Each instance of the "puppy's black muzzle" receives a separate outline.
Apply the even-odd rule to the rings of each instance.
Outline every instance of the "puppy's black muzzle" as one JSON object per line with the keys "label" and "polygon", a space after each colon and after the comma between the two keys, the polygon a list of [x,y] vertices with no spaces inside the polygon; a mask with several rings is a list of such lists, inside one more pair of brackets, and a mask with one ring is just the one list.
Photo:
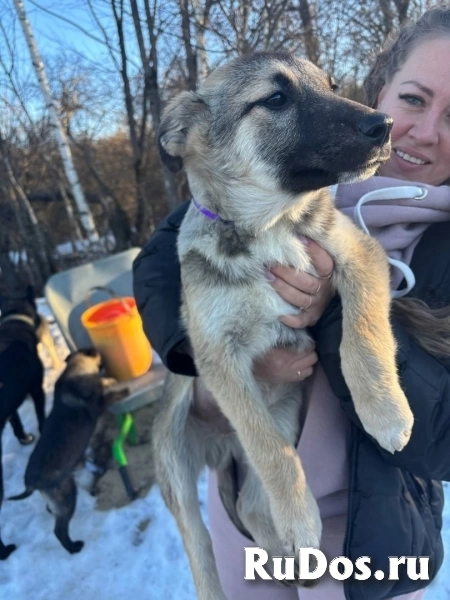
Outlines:
{"label": "puppy's black muzzle", "polygon": [[357,125],[358,132],[363,136],[371,141],[374,146],[381,147],[389,140],[390,131],[391,131],[393,123],[393,119],[387,115],[382,113],[376,113],[367,115],[361,119]]}

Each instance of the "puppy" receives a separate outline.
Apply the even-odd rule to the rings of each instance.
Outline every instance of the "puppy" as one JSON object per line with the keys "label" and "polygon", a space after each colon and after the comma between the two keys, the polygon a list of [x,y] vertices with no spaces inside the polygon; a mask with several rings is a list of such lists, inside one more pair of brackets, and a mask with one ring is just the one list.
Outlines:
{"label": "puppy", "polygon": [[[33,436],[25,432],[17,410],[29,394],[33,400],[39,428],[42,432],[45,416],[45,394],[43,388],[44,368],[37,352],[38,338],[37,332],[40,322],[40,317],[37,312],[32,286],[28,286],[24,295],[0,296],[0,437],[7,420],[11,423],[15,435],[21,444],[27,444],[33,441]],[[0,560],[6,559],[15,549],[14,545],[5,545],[0,539]],[[0,507],[3,500],[3,481],[0,439]]]}
{"label": "puppy", "polygon": [[41,436],[29,460],[25,475],[25,492],[9,499],[18,500],[29,496],[38,489],[47,500],[49,510],[55,517],[55,535],[66,550],[72,554],[80,551],[84,543],[80,541],[71,541],[69,534],[69,524],[75,510],[76,502],[76,488],[73,473],[87,448],[98,419],[108,406],[122,399],[128,394],[128,390],[107,391],[107,387],[116,381],[100,376],[101,358],[99,353],[92,349],[85,349],[72,353],[67,359],[67,366],[55,384],[54,403],[52,410],[45,422]]}
{"label": "puppy", "polygon": [[[279,320],[282,315],[297,312],[276,293],[265,277],[266,268],[275,264],[290,265],[302,272],[316,274],[299,236],[307,236],[318,242],[333,257],[335,268],[330,276],[343,301],[342,369],[363,427],[382,447],[392,452],[401,450],[409,440],[414,419],[398,380],[395,359],[395,343],[389,323],[390,296],[388,263],[383,249],[334,207],[326,186],[369,178],[389,156],[392,120],[386,115],[337,96],[331,78],[310,63],[287,54],[255,54],[235,59],[214,71],[195,92],[184,92],[170,102],[163,116],[159,136],[161,159],[171,171],[186,170],[193,199],[180,229],[178,245],[182,284],[182,318],[192,346],[197,370],[236,433],[220,436],[190,412],[193,394],[193,379],[170,374],[153,434],[158,484],[180,528],[200,600],[225,600],[212,553],[212,544],[198,508],[196,480],[205,463],[217,471],[223,501],[234,523],[272,556],[296,555],[300,547],[320,547],[321,519],[295,448],[298,439],[302,384],[260,384],[253,375],[253,361],[276,346],[289,346],[304,352],[312,343],[307,331],[290,329]],[[227,474],[234,457],[248,467],[237,500]]]}

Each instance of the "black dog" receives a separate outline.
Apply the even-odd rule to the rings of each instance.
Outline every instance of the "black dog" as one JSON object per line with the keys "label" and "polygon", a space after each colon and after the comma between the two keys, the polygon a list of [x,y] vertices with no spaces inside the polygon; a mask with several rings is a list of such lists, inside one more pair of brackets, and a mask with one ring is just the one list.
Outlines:
{"label": "black dog", "polygon": [[69,524],[76,506],[76,485],[73,477],[73,473],[78,463],[83,457],[100,416],[109,405],[122,399],[129,393],[129,389],[111,390],[104,389],[116,380],[102,378],[100,374],[101,358],[97,351],[90,349],[84,349],[69,355],[66,368],[55,384],[54,404],[51,412],[45,422],[41,436],[29,460],[25,475],[26,492],[9,499],[18,500],[30,496],[35,490],[39,490],[48,502],[48,509],[56,517],[54,533],[66,550],[71,554],[79,552],[85,544],[81,541],[72,541],[69,536]]}
{"label": "black dog", "polygon": [[[37,312],[32,289],[29,285],[24,296],[14,297],[0,297],[0,437],[6,422],[10,421],[15,435],[22,444],[33,442],[33,436],[25,433],[17,411],[29,393],[33,400],[40,431],[42,431],[45,417],[45,394],[43,388],[44,368],[37,351],[37,346],[39,341],[37,331],[41,323],[41,318]],[[16,547],[12,544],[5,546],[0,538],[0,560],[6,559]],[[0,507],[3,500],[3,481],[0,438]]]}

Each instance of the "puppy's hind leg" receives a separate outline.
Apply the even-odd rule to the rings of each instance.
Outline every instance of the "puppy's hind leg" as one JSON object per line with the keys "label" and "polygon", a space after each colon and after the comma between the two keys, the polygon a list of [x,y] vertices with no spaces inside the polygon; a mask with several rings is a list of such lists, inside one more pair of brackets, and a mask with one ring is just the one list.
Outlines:
{"label": "puppy's hind leg", "polygon": [[214,558],[211,538],[201,516],[197,491],[197,478],[205,463],[205,452],[199,432],[189,431],[188,416],[192,396],[193,378],[186,378],[170,374],[167,379],[161,408],[154,423],[152,438],[155,456],[156,478],[161,490],[162,496],[177,522],[189,560],[199,600],[227,600],[222,590]]}
{"label": "puppy's hind leg", "polygon": [[34,440],[34,436],[31,434],[24,431],[23,425],[19,415],[16,410],[10,418],[10,423],[12,427],[15,436],[18,440],[21,445],[26,445],[31,444]]}
{"label": "puppy's hind leg", "polygon": [[58,488],[47,489],[42,492],[48,501],[50,511],[56,518],[54,531],[57,538],[65,549],[72,554],[80,552],[84,545],[84,541],[72,541],[69,536],[69,524],[75,510],[77,490],[76,485],[72,477],[70,477]]}

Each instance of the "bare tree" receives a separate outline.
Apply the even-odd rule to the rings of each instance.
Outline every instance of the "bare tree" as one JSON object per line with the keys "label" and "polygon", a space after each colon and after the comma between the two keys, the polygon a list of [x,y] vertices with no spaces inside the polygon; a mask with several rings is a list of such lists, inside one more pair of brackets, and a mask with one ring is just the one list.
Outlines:
{"label": "bare tree", "polygon": [[299,12],[302,24],[305,48],[306,55],[309,60],[318,66],[321,66],[320,47],[319,39],[315,30],[315,26],[313,10],[308,0],[299,0]]}
{"label": "bare tree", "polygon": [[[134,27],[144,74],[144,91],[143,96],[144,110],[146,110],[145,105],[148,99],[153,128],[154,133],[158,131],[160,125],[162,108],[159,85],[159,72],[158,39],[156,21],[157,2],[154,2],[151,8],[149,0],[143,0],[148,42],[148,50],[146,47],[141,18],[136,0],[130,0],[132,14]],[[169,208],[175,208],[179,202],[175,177],[170,173],[166,169],[162,168],[162,175],[168,202]]]}
{"label": "bare tree", "polygon": [[99,243],[99,236],[91,213],[84,196],[73,162],[69,144],[59,121],[55,104],[50,89],[42,61],[32,31],[31,26],[26,15],[22,0],[14,0],[15,7],[23,30],[32,59],[32,63],[36,73],[42,93],[43,94],[54,130],[56,139],[67,179],[70,185],[74,199],[77,205],[80,218],[83,228],[90,243],[95,244]]}
{"label": "bare tree", "polygon": [[181,20],[181,32],[186,56],[187,78],[187,88],[193,90],[196,88],[198,77],[197,50],[193,47],[191,36],[191,24],[190,5],[189,0],[179,0]]}
{"label": "bare tree", "polygon": [[202,0],[191,0],[194,20],[196,46],[197,68],[197,78],[201,80],[205,78],[209,71],[209,61],[206,43],[206,32],[209,25],[209,18],[212,5],[215,3],[215,0],[205,0],[202,4]]}
{"label": "bare tree", "polygon": [[[72,226],[70,229],[71,235],[72,248],[75,253],[76,249],[76,242],[82,240],[82,234],[78,224],[78,220],[74,212],[64,184],[64,176],[55,162],[48,152],[44,141],[36,131],[33,120],[20,91],[14,79],[13,75],[14,57],[12,48],[8,45],[10,56],[10,66],[7,65],[5,60],[0,54],[0,65],[6,77],[11,92],[18,104],[28,123],[30,136],[32,141],[40,146],[40,154],[50,171],[53,175],[58,189],[63,200],[68,219]],[[8,38],[3,28],[0,24],[6,42]],[[26,125],[21,123],[22,129],[27,130]]]}
{"label": "bare tree", "polygon": [[8,155],[5,141],[0,131],[0,155],[9,186],[5,189],[12,190],[9,194],[13,207],[18,202],[27,216],[29,226],[27,227],[21,216],[21,210],[16,208],[16,218],[24,240],[28,240],[28,245],[32,250],[32,257],[37,263],[41,279],[41,283],[46,280],[53,270],[48,258],[46,251],[47,244],[35,213],[23,189],[17,180],[11,165]]}

